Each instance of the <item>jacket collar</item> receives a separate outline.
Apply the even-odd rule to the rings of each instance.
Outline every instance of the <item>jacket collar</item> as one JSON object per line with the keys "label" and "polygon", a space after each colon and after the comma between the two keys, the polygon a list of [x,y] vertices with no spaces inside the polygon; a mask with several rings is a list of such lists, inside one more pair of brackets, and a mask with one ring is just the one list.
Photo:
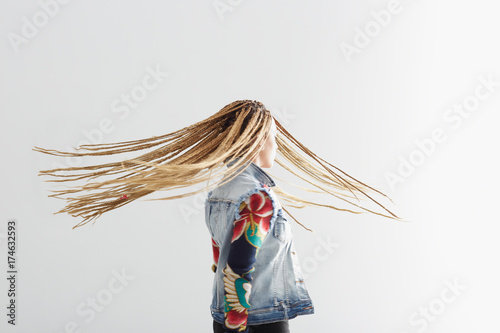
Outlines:
{"label": "jacket collar", "polygon": [[[253,162],[248,163],[248,161],[246,164],[241,167],[246,169],[245,170],[241,172],[247,172],[251,174],[253,176],[259,181],[265,184],[270,187],[272,187],[276,186],[276,185],[273,179],[260,167]],[[236,163],[236,161],[240,159],[240,157],[236,157],[228,163],[227,164],[226,166],[229,167],[235,163]]]}

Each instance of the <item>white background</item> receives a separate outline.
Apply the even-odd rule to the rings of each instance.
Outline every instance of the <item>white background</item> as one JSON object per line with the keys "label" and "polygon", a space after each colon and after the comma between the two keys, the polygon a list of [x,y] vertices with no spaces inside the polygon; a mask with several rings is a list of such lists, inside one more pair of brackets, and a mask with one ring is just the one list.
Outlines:
{"label": "white background", "polygon": [[[97,142],[118,142],[166,134],[206,118],[236,99],[255,99],[264,103],[295,137],[320,156],[355,177],[382,190],[395,201],[388,207],[411,223],[398,222],[370,214],[357,215],[323,208],[291,209],[295,217],[316,232],[308,232],[292,221],[298,253],[307,275],[306,282],[317,313],[290,320],[291,332],[393,333],[436,332],[491,332],[499,330],[498,212],[498,160],[500,86],[478,88],[486,97],[458,123],[450,120],[450,109],[467,101],[472,103],[481,77],[500,83],[499,6],[491,0],[311,1],[71,1],[54,10],[54,1],[2,1],[1,6],[0,82],[1,140],[0,244],[2,265],[0,290],[1,332],[211,332],[212,321],[209,310],[213,272],[210,239],[204,222],[200,201],[191,197],[173,201],[137,201],[102,216],[95,224],[72,229],[80,220],[67,214],[52,215],[66,203],[46,196],[58,186],[37,175],[38,171],[52,168],[55,163],[69,163],[65,159],[32,151],[33,146],[70,151],[91,136]],[[17,326],[7,324],[7,220],[17,220]],[[141,85],[150,67],[169,74],[127,113],[112,106]],[[413,170],[391,185],[386,175],[398,175],[402,161],[413,159]],[[445,137],[425,155],[417,142],[428,142],[439,128]],[[377,23],[382,11],[397,8],[387,24]],[[24,27],[37,17],[39,30],[23,36]],[[132,277],[124,286],[115,281],[114,272],[123,272]],[[45,3],[52,3],[53,17],[42,23]],[[106,133],[96,130],[106,118],[111,124]],[[348,44],[359,51],[348,56],[341,49]],[[360,34],[367,31],[370,35],[363,46]],[[90,306],[91,298],[97,298],[98,312]],[[115,161],[119,154],[95,162]],[[110,293],[109,283],[122,291]],[[75,162],[84,165],[95,160],[85,159]],[[277,164],[268,172],[279,175]],[[159,198],[170,193],[164,192],[147,198]],[[461,285],[454,293],[450,285]]]}

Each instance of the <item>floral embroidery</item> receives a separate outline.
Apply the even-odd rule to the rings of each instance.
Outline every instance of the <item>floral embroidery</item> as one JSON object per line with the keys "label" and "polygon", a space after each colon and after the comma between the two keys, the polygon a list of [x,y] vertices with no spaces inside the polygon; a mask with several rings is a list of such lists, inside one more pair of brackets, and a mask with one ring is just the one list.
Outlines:
{"label": "floral embroidery", "polygon": [[251,292],[251,282],[252,278],[251,273],[255,270],[254,266],[258,252],[270,228],[270,221],[273,215],[274,208],[272,200],[266,192],[262,190],[251,195],[240,204],[239,211],[240,217],[233,222],[233,234],[227,260],[227,264],[223,271],[224,275],[225,296],[224,299],[225,319],[224,324],[226,330],[237,332],[246,332],[248,313],[250,306],[249,300]]}
{"label": "floral embroidery", "polygon": [[250,306],[248,300],[251,290],[251,285],[249,282],[233,272],[228,264],[224,271],[225,298],[224,296],[226,318],[225,321],[227,329],[237,329],[246,327],[248,314],[248,309]]}
{"label": "floral embroidery", "polygon": [[272,203],[266,192],[260,192],[256,193],[241,203],[240,208],[240,218],[234,222],[232,243],[244,234],[248,242],[257,248],[260,248],[263,239],[266,235],[269,229],[270,216],[273,214]]}

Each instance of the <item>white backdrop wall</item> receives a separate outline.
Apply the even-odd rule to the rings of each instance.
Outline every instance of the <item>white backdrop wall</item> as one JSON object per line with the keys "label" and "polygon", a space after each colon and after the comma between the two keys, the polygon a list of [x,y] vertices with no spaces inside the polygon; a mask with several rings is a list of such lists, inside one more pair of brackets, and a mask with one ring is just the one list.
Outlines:
{"label": "white backdrop wall", "polygon": [[[351,175],[380,189],[394,200],[391,210],[411,222],[403,223],[368,214],[356,215],[324,208],[293,209],[294,216],[316,232],[312,233],[292,222],[297,248],[317,313],[290,321],[291,332],[393,333],[499,331],[498,213],[498,132],[500,97],[500,58],[498,4],[488,0],[278,1],[64,1],[60,0],[0,1],[1,36],[0,87],[1,132],[0,255],[2,262],[0,332],[211,332],[210,300],[213,274],[210,238],[203,219],[202,197],[154,201],[140,200],[104,215],[93,225],[72,229],[81,220],[66,214],[55,214],[66,202],[46,196],[59,187],[37,176],[38,170],[116,160],[112,156],[107,159],[65,159],[31,151],[34,146],[70,151],[84,142],[105,143],[146,138],[171,132],[203,119],[236,99],[255,99],[263,102],[294,136],[319,155]],[[7,224],[16,220],[16,326],[8,323]],[[146,199],[159,198],[172,192],[163,192]],[[280,175],[277,164],[268,172]]]}

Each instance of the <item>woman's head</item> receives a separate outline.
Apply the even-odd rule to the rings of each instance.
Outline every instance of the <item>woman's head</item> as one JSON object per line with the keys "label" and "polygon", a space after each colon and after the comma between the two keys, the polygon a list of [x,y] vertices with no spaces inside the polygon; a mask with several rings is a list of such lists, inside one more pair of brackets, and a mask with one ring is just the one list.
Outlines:
{"label": "woman's head", "polygon": [[276,147],[275,139],[276,131],[276,124],[272,115],[265,107],[262,103],[254,100],[239,100],[227,105],[220,111],[221,115],[220,123],[221,135],[226,138],[226,143],[229,147],[228,157],[225,158],[225,162],[238,157],[243,157],[254,162],[258,165],[267,168],[271,167],[274,160]]}
{"label": "woman's head", "polygon": [[[251,158],[251,161],[261,167],[266,168],[272,167],[276,154],[277,145],[275,139],[277,132],[276,123],[274,118],[261,102],[248,100],[241,100],[226,105],[223,109],[228,109],[232,111],[225,113],[220,122],[222,135],[230,136],[233,133],[237,133],[233,140],[229,140],[235,147],[237,140],[246,141],[242,151],[227,158],[228,161],[234,157],[240,157],[251,150],[252,145],[257,142],[258,146],[257,154]],[[239,128],[232,130],[233,127]]]}

